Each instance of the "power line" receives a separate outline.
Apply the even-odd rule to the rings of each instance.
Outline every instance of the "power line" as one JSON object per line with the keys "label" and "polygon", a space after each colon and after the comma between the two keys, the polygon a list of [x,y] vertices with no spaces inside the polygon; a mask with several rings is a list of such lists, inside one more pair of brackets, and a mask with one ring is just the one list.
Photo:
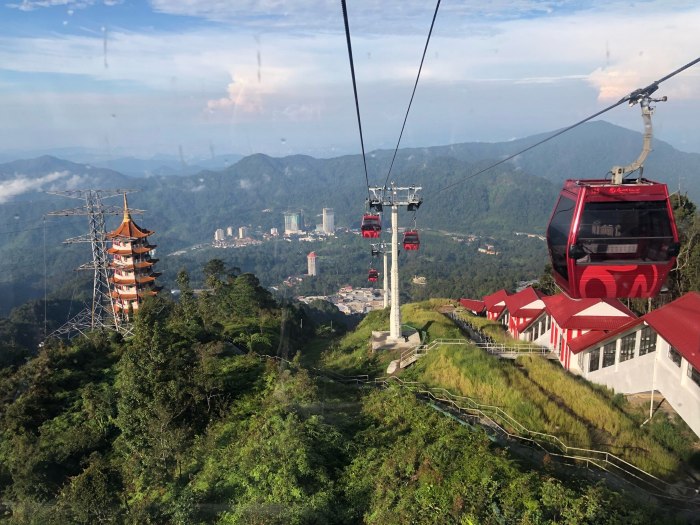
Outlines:
{"label": "power line", "polygon": [[[11,234],[15,234],[22,233],[28,231],[42,230],[45,227],[42,225],[40,226],[35,226],[16,230],[12,230],[0,231],[0,235]],[[50,223],[54,223],[58,221],[56,221],[47,221]]]}
{"label": "power line", "polygon": [[349,25],[346,4],[345,0],[341,0],[341,5],[343,14],[348,53],[351,72],[355,104],[357,116],[361,145],[363,162],[367,188],[368,194],[368,199],[370,198],[368,173],[364,143],[361,122],[359,105],[354,67]]}
{"label": "power line", "polygon": [[658,89],[659,84],[669,79],[692,66],[700,62],[700,57],[697,58],[647,86],[633,91],[615,103],[600,111],[565,128],[560,130],[545,138],[531,145],[464,178],[456,182],[437,190],[429,195],[435,195],[452,188],[500,165],[557,137],[609,111],[626,102],[632,105],[637,103],[643,98],[648,97]]}
{"label": "power line", "polygon": [[429,31],[422,56],[412,93],[406,112],[402,127],[386,178],[384,185],[386,187],[388,183],[389,179],[400,144],[407,120],[415,94],[425,58],[432,33],[433,29],[440,5],[441,0],[437,0],[437,2]]}

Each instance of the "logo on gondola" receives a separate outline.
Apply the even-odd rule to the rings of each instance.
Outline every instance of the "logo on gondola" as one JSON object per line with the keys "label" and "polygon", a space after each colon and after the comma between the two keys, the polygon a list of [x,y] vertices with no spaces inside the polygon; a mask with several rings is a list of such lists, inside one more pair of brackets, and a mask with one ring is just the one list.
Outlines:
{"label": "logo on gondola", "polygon": [[640,194],[643,188],[631,186],[603,186],[599,187],[593,186],[589,188],[589,192],[593,194],[609,194],[613,195],[618,194]]}

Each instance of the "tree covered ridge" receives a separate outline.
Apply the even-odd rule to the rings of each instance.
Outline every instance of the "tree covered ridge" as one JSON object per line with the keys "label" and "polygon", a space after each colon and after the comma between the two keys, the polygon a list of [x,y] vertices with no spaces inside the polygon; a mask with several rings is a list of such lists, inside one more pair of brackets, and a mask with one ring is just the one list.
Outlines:
{"label": "tree covered ridge", "polygon": [[[559,480],[550,472],[521,465],[487,439],[483,433],[465,428],[398,390],[376,391],[346,387],[309,375],[303,367],[288,369],[248,351],[280,352],[306,346],[309,335],[294,323],[304,314],[274,301],[252,276],[213,262],[206,271],[211,290],[197,297],[188,287],[186,271],[177,276],[183,293],[177,304],[161,297],[145,302],[137,317],[134,337],[127,341],[115,334],[96,333],[71,343],[51,342],[25,363],[5,365],[0,376],[0,484],[3,522],[10,523],[443,523],[635,523],[664,522],[656,513],[600,486]],[[304,329],[313,330],[310,319]]]}

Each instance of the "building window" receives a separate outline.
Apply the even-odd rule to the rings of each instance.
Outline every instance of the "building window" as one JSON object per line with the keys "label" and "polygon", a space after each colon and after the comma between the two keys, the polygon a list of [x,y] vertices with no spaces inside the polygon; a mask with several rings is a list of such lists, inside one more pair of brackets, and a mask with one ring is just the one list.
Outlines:
{"label": "building window", "polygon": [[621,339],[620,358],[620,363],[630,359],[634,358],[634,353],[636,338],[636,333],[633,333],[626,336]]}
{"label": "building window", "polygon": [[676,364],[676,366],[680,367],[682,358],[681,355],[674,347],[670,346],[669,349],[668,355],[672,362]]}
{"label": "building window", "polygon": [[700,386],[700,371],[699,371],[692,366],[690,364],[688,367],[688,375],[693,381],[696,385]]}
{"label": "building window", "polygon": [[600,350],[601,349],[597,348],[589,353],[589,372],[592,372],[598,370],[600,365]]}
{"label": "building window", "polygon": [[607,367],[615,364],[616,342],[614,341],[607,344],[603,347],[603,360],[602,367]]}
{"label": "building window", "polygon": [[641,336],[639,354],[641,356],[655,351],[656,347],[657,339],[657,334],[651,327],[647,326],[641,330]]}

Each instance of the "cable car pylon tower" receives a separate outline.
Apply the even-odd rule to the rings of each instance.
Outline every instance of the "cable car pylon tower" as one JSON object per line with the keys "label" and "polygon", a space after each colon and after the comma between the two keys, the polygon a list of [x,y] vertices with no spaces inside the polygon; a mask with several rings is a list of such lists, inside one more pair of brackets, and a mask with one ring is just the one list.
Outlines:
{"label": "cable car pylon tower", "polygon": [[[104,199],[133,192],[134,190],[116,189],[112,190],[88,189],[80,190],[54,191],[46,193],[85,201],[84,205],[76,208],[60,210],[48,213],[49,216],[87,216],[89,229],[87,234],[63,240],[65,244],[84,243],[91,243],[92,261],[79,266],[76,270],[90,270],[94,271],[92,304],[87,307],[52,333],[48,337],[72,337],[79,334],[83,335],[92,330],[107,330],[128,333],[130,327],[119,322],[118,317],[114,315],[109,260],[107,249],[107,234],[105,226],[105,215],[121,215],[125,212],[121,207],[103,204]],[[139,214],[143,211],[130,209],[131,213]]]}
{"label": "cable car pylon tower", "polygon": [[389,305],[389,291],[388,268],[388,250],[387,252],[388,245],[383,242],[381,243],[372,243],[372,256],[375,257],[382,255],[383,259],[383,308],[387,308]]}
{"label": "cable car pylon tower", "polygon": [[[390,281],[391,289],[390,300],[391,304],[390,319],[390,330],[389,339],[396,342],[402,338],[399,290],[398,238],[398,215],[399,207],[406,207],[407,211],[412,212],[417,211],[423,201],[420,195],[423,188],[419,186],[397,187],[393,181],[389,187],[369,187],[369,206],[371,210],[382,212],[385,206],[391,208],[392,235],[391,240],[391,277]],[[386,283],[386,274],[384,282]]]}

